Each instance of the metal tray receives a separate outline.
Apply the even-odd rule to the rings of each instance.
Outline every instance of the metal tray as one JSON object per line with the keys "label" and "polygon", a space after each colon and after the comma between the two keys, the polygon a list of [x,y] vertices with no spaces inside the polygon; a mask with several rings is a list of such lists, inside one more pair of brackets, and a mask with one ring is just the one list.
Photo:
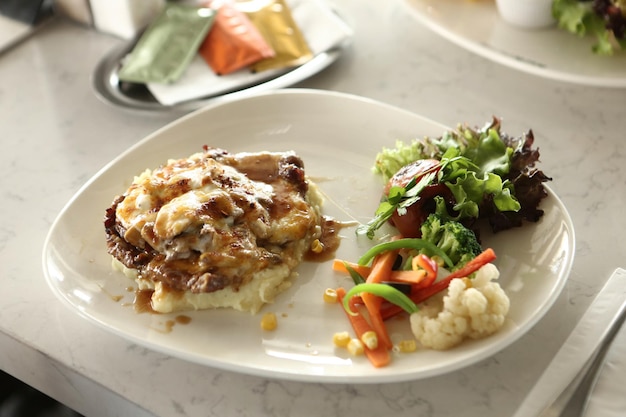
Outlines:
{"label": "metal tray", "polygon": [[92,79],[92,84],[97,96],[106,102],[124,108],[145,111],[162,111],[169,112],[173,111],[188,112],[219,100],[239,98],[252,93],[287,87],[304,80],[321,71],[337,60],[344,48],[350,44],[350,38],[338,47],[318,54],[306,63],[296,67],[289,68],[279,73],[273,72],[266,78],[257,78],[253,84],[246,83],[221,93],[183,102],[173,105],[164,105],[158,102],[145,85],[120,81],[117,74],[121,66],[121,60],[130,52],[137,40],[133,40],[114,49],[105,56],[96,67]]}

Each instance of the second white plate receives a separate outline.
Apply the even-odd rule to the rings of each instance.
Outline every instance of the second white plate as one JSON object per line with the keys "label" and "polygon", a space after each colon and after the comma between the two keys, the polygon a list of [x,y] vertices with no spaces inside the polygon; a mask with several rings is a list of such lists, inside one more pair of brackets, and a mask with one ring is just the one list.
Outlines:
{"label": "second white plate", "polygon": [[[48,283],[55,294],[74,311],[106,329],[143,346],[194,362],[237,372],[302,381],[373,383],[418,379],[456,370],[492,355],[518,339],[544,315],[554,302],[566,282],[574,254],[574,230],[566,209],[552,191],[542,205],[546,213],[540,222],[485,239],[485,244],[494,248],[501,273],[501,283],[511,298],[511,311],[505,326],[499,333],[482,340],[467,342],[449,352],[423,351],[412,354],[394,354],[392,366],[375,370],[364,356],[355,358],[333,347],[332,336],[335,332],[349,330],[350,326],[339,306],[324,303],[321,296],[326,287],[350,286],[349,279],[333,274],[330,263],[304,263],[292,288],[263,310],[278,313],[279,325],[274,333],[260,330],[260,317],[229,310],[218,310],[187,313],[190,323],[177,321],[181,314],[138,314],[132,306],[133,294],[126,289],[134,284],[120,273],[113,272],[104,237],[103,214],[115,196],[125,191],[133,177],[147,168],[159,166],[171,158],[184,157],[201,150],[203,145],[222,147],[230,151],[294,150],[302,157],[308,175],[315,179],[326,197],[325,212],[339,220],[369,220],[377,207],[382,185],[371,169],[375,155],[384,146],[393,146],[397,138],[407,140],[425,135],[440,136],[446,127],[406,111],[367,99],[338,93],[295,89],[267,93],[207,107],[170,124],[140,142],[106,166],[86,184],[66,206],[53,224],[44,246],[43,265]],[[358,241],[352,229],[344,229],[338,257],[355,261],[371,243]],[[392,336],[396,341],[410,336],[408,320],[394,322]]]}
{"label": "second white plate", "polygon": [[445,38],[475,53],[499,63],[525,72],[552,79],[591,86],[614,87],[626,87],[626,52],[612,56],[599,56],[591,52],[592,37],[580,38],[570,33],[555,27],[537,30],[529,30],[517,28],[505,22],[499,15],[493,0],[405,0],[406,5],[411,13],[421,22]]}

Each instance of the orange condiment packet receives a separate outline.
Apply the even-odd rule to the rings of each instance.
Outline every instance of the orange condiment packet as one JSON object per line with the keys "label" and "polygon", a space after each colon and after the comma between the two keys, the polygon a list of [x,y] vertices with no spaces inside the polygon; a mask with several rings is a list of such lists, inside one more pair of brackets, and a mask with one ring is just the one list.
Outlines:
{"label": "orange condiment packet", "polygon": [[259,31],[246,14],[240,11],[229,2],[224,2],[219,7],[212,27],[199,49],[199,53],[215,73],[219,75],[228,74],[249,66],[263,59],[275,57],[275,53],[272,47],[268,44]]}

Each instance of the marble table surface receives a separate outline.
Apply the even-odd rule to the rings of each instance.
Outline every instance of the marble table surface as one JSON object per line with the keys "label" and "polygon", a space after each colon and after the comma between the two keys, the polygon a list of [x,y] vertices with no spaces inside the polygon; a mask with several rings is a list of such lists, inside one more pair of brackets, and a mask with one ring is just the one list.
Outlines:
{"label": "marble table surface", "polygon": [[[626,205],[626,89],[585,86],[545,79],[497,64],[449,42],[414,20],[402,1],[338,0],[334,1],[355,31],[354,42],[332,66],[295,87],[338,91],[367,97],[404,108],[451,127],[462,121],[479,126],[497,114],[511,133],[532,129],[541,150],[542,168],[554,178],[550,185],[568,208],[576,231],[576,251],[572,270],[563,292],[545,317],[519,340],[492,357],[452,373],[410,382],[378,384],[331,384],[294,382],[232,373],[197,365],[140,347],[94,325],[61,304],[46,285],[40,262],[44,238],[60,210],[85,182],[114,157],[150,133],[178,118],[182,114],[137,112],[112,106],[94,95],[91,77],[100,59],[123,41],[60,18],[55,19],[26,41],[0,55],[0,135],[2,147],[0,154],[0,283],[0,368],[87,416],[358,416],[381,415],[408,416],[505,416],[513,414],[614,269],[626,266],[626,217],[623,210]],[[606,415],[592,409],[588,415]],[[616,395],[626,395],[623,385]],[[623,348],[626,338],[616,341]]]}

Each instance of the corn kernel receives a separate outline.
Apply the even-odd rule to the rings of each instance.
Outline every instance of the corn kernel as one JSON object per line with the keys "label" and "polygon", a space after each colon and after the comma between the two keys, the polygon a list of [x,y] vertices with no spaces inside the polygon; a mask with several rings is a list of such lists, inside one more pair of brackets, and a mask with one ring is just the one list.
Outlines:
{"label": "corn kernel", "polygon": [[332,288],[327,288],[324,292],[323,298],[326,303],[336,303],[338,300],[338,298],[336,290]]}
{"label": "corn kernel", "polygon": [[349,353],[354,356],[358,356],[364,354],[364,346],[362,342],[358,339],[356,338],[352,338],[349,342],[346,347]]}
{"label": "corn kernel", "polygon": [[414,271],[419,271],[424,269],[419,265],[419,260],[417,256],[416,256],[412,258],[411,263],[411,269]]}
{"label": "corn kernel", "polygon": [[351,339],[350,334],[346,331],[342,332],[338,332],[333,335],[333,342],[335,346],[339,347],[346,348]]}
{"label": "corn kernel", "polygon": [[377,349],[378,345],[378,339],[377,334],[373,331],[369,330],[371,331],[367,331],[361,336],[361,340],[366,347],[371,350]]}
{"label": "corn kernel", "polygon": [[435,255],[431,257],[431,261],[432,259],[439,267],[443,267],[445,264],[445,263],[442,257],[438,255]]}
{"label": "corn kernel", "polygon": [[263,330],[270,331],[275,330],[277,327],[277,318],[275,314],[270,312],[271,313],[265,313],[261,319],[260,325]]}
{"label": "corn kernel", "polygon": [[398,343],[398,350],[403,353],[408,353],[413,352],[417,350],[417,344],[415,340],[403,340]]}
{"label": "corn kernel", "polygon": [[315,239],[311,244],[311,251],[318,254],[324,251],[324,245],[319,239]]}

